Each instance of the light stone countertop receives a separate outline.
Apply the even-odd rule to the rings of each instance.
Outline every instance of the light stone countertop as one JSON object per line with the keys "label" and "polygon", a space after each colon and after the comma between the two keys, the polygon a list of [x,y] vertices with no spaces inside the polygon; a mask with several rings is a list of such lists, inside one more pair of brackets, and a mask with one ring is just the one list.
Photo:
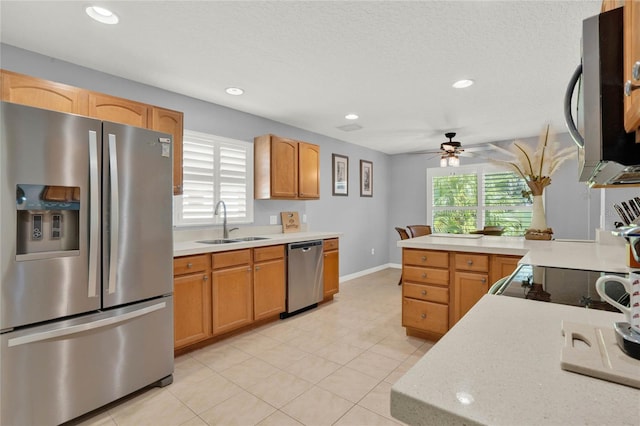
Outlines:
{"label": "light stone countertop", "polygon": [[[178,241],[174,242],[174,257],[197,254],[208,253],[241,249],[290,243],[322,239],[337,238],[342,234],[335,232],[314,232],[309,231],[305,232],[285,233],[272,233],[261,235],[251,235],[269,238],[264,240],[238,242],[223,244],[212,244],[198,243],[195,241]],[[204,236],[198,239],[216,239]],[[234,240],[234,235],[229,238]]]}
{"label": "light stone countertop", "polygon": [[614,322],[624,320],[624,315],[616,313],[486,294],[445,336],[391,388],[391,413],[393,417],[411,425],[451,425],[462,424],[515,425],[636,425],[640,424],[640,390],[579,374],[562,370],[560,366],[563,337],[561,333],[562,320],[612,327]]}
{"label": "light stone countertop", "polygon": [[622,238],[619,244],[603,244],[592,242],[562,241],[561,240],[545,241],[526,240],[522,237],[484,236],[476,238],[452,237],[435,234],[398,241],[397,246],[411,248],[484,253],[524,256],[518,263],[542,266],[610,272],[628,273],[629,269],[626,265],[626,250]]}

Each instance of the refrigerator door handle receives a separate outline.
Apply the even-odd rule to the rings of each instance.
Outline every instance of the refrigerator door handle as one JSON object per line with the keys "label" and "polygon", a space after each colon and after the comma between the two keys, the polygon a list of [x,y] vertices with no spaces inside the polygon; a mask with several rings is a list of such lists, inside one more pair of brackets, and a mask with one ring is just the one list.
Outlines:
{"label": "refrigerator door handle", "polygon": [[108,134],[109,148],[109,159],[110,181],[110,249],[109,268],[108,291],[109,295],[115,293],[116,289],[119,240],[118,242],[119,228],[119,207],[118,202],[119,198],[118,189],[118,174],[116,144],[116,134]]}
{"label": "refrigerator door handle", "polygon": [[89,133],[89,182],[90,186],[89,191],[90,195],[89,218],[90,216],[89,245],[89,266],[88,289],[88,297],[98,297],[97,286],[97,271],[99,260],[98,256],[100,229],[99,219],[100,215],[99,202],[99,177],[97,132],[92,130]]}
{"label": "refrigerator door handle", "polygon": [[12,347],[71,335],[121,323],[128,321],[134,318],[140,317],[167,307],[166,302],[161,302],[144,308],[123,314],[101,319],[87,323],[36,333],[14,338],[8,340],[8,347]]}

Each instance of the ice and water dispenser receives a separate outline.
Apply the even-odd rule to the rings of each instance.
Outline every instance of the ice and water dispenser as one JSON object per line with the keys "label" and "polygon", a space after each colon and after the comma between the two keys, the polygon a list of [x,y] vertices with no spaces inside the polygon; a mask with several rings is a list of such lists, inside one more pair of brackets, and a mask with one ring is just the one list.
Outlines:
{"label": "ice and water dispenser", "polygon": [[46,257],[53,257],[78,254],[79,245],[80,187],[21,184],[16,186],[17,234],[16,260],[27,260]]}

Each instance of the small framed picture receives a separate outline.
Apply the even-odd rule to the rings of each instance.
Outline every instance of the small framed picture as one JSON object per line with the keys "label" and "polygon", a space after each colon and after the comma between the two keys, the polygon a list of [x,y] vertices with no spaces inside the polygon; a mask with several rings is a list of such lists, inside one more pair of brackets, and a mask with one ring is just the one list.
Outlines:
{"label": "small framed picture", "polygon": [[373,197],[373,163],[369,161],[364,160],[360,160],[360,196],[365,197]]}
{"label": "small framed picture", "polygon": [[333,183],[332,188],[332,194],[335,196],[348,196],[348,157],[337,154],[332,154],[332,179]]}

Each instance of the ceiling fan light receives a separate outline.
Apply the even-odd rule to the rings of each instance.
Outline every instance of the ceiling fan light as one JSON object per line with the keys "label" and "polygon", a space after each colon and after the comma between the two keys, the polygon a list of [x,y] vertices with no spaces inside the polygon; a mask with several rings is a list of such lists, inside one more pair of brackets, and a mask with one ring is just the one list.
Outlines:
{"label": "ceiling fan light", "polygon": [[440,163],[440,167],[447,167],[447,157],[443,156],[442,158],[441,156]]}
{"label": "ceiling fan light", "polygon": [[460,165],[460,161],[458,156],[453,155],[448,158],[448,165],[453,167],[457,167]]}

